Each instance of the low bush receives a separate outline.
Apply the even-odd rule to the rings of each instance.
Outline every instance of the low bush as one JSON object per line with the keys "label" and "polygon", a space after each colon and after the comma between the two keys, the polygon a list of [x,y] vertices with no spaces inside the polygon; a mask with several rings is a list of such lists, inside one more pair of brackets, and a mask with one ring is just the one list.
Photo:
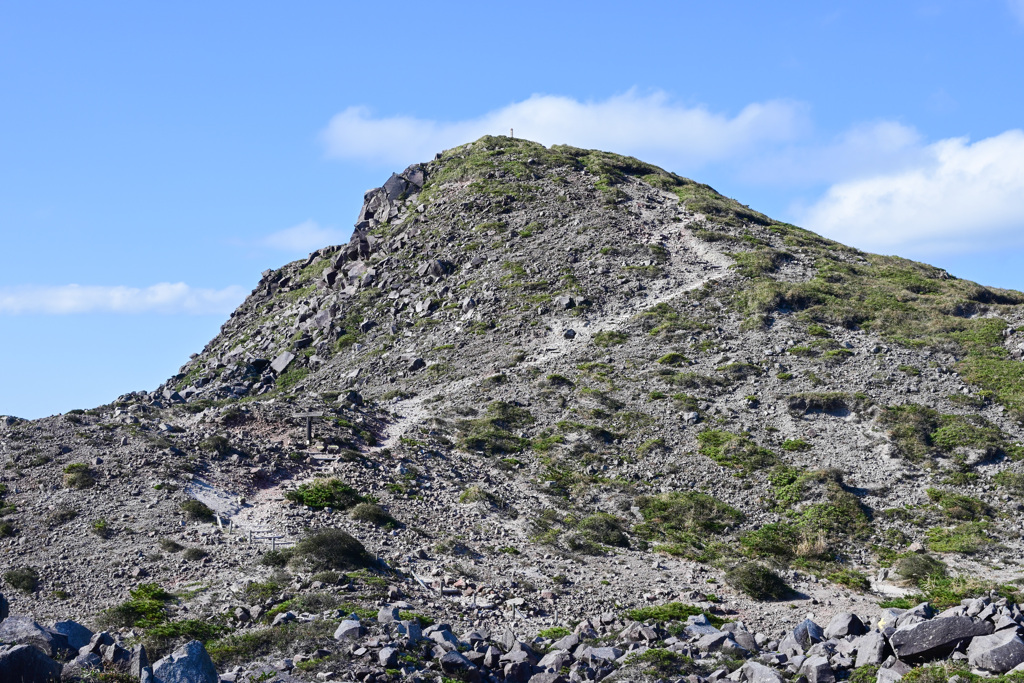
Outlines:
{"label": "low bush", "polygon": [[726,573],[726,581],[732,586],[758,601],[780,600],[785,598],[792,593],[792,589],[787,585],[780,575],[770,568],[755,562],[745,562],[734,567]]}
{"label": "low bush", "polygon": [[366,500],[353,488],[335,477],[330,479],[317,479],[310,483],[300,485],[297,489],[290,491],[285,494],[286,499],[314,509],[323,509],[328,507],[340,510],[346,510]]}
{"label": "low bush", "polygon": [[73,463],[65,466],[63,470],[63,484],[65,488],[80,489],[84,489],[92,487],[95,483],[95,479],[94,474],[88,465],[84,463]]}
{"label": "low bush", "polygon": [[589,540],[606,545],[625,548],[629,546],[629,541],[623,529],[623,521],[613,515],[599,512],[584,518],[578,523],[576,528]]}
{"label": "low bush", "polygon": [[908,580],[916,583],[930,576],[937,575],[944,576],[946,572],[946,565],[942,561],[927,554],[912,554],[903,555],[895,564],[894,568],[898,574]]}
{"label": "low bush", "polygon": [[373,503],[360,503],[353,508],[350,514],[351,518],[358,521],[368,522],[378,527],[397,528],[402,525],[381,506]]}
{"label": "low bush", "polygon": [[38,571],[34,568],[25,566],[6,571],[3,575],[4,582],[11,587],[28,594],[33,593],[38,587],[40,577]]}
{"label": "low bush", "polygon": [[341,571],[371,566],[373,559],[359,541],[342,529],[325,529],[307,533],[295,546],[293,550],[295,560],[303,562],[314,571],[334,570]]}
{"label": "low bush", "polygon": [[188,518],[194,521],[211,522],[215,520],[215,514],[213,510],[205,504],[197,500],[191,499],[181,503],[180,508]]}

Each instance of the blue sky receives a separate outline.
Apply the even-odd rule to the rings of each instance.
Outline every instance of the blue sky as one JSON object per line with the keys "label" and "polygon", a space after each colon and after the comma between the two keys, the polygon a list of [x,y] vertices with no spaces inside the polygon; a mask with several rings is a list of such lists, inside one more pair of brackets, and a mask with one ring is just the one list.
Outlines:
{"label": "blue sky", "polygon": [[701,181],[762,211],[862,248],[924,260],[981,283],[1024,290],[1024,68],[1024,0],[862,2],[693,2],[337,3],[124,3],[0,2],[0,413],[34,417],[104,403],[129,390],[152,389],[201,348],[264,271],[348,237],[364,190],[382,183],[388,174],[444,148],[514,126],[518,136],[634,154]]}

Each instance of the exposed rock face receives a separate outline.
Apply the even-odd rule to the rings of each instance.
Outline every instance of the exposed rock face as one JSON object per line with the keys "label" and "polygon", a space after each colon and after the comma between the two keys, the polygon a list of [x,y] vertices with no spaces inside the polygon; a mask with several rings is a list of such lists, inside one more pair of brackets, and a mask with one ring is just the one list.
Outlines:
{"label": "exposed rock face", "polygon": [[[17,575],[3,587],[16,615],[9,632],[77,668],[126,666],[141,679],[178,664],[166,654],[194,637],[246,636],[261,630],[299,635],[252,661],[211,648],[228,677],[265,671],[325,680],[380,680],[404,665],[471,679],[591,681],[664,667],[663,678],[830,681],[857,666],[880,665],[879,680],[897,681],[907,668],[968,648],[977,667],[995,671],[1013,660],[1021,613],[1012,602],[977,592],[962,604],[878,610],[875,597],[917,594],[940,571],[1006,585],[1021,554],[1020,387],[1024,296],[964,282],[927,265],[863,253],[761,215],[707,187],[633,159],[592,151],[486,137],[395,174],[365,196],[351,240],[264,273],[251,294],[204,349],[154,391],[125,394],[109,405],[31,422],[0,418],[2,545]],[[151,619],[186,633],[172,642],[155,641],[153,672],[129,635],[153,628]],[[70,625],[39,626],[70,618],[88,624],[106,608],[119,626],[89,637]],[[309,543],[310,533],[342,529],[349,534],[341,549]],[[179,660],[203,660],[192,643]]]}

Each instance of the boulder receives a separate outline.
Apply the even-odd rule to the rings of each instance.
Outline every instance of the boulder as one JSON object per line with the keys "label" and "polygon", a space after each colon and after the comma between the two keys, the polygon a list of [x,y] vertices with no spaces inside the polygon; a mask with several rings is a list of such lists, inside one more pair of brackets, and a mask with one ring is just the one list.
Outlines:
{"label": "boulder", "polygon": [[68,645],[72,650],[77,651],[89,644],[94,633],[86,627],[74,621],[67,620],[54,623],[50,631],[64,635],[67,639]]}
{"label": "boulder", "polygon": [[378,661],[380,665],[385,668],[395,668],[398,663],[398,659],[401,651],[395,647],[389,646],[381,649],[378,653]]}
{"label": "boulder", "polygon": [[0,680],[21,683],[57,683],[62,677],[62,666],[37,648],[27,644],[20,644],[5,650],[0,650]]}
{"label": "boulder", "polygon": [[974,637],[967,650],[970,665],[975,668],[998,674],[1008,672],[1024,662],[1024,641],[1017,635],[1015,630],[1003,630],[990,635]]}
{"label": "boulder", "polygon": [[848,612],[844,612],[835,615],[824,630],[824,635],[825,639],[841,638],[848,636],[859,636],[867,633],[867,629],[859,617],[854,614]]}
{"label": "boulder", "polygon": [[28,616],[11,616],[0,623],[0,642],[12,644],[24,644],[34,646],[50,658],[63,660],[69,653],[68,640],[65,635],[53,632],[44,628]]}
{"label": "boulder", "polygon": [[788,634],[784,638],[779,645],[779,651],[784,653],[793,655],[802,654],[813,644],[820,642],[824,639],[824,633],[820,626],[809,618],[802,622]]}
{"label": "boulder", "polygon": [[747,661],[740,669],[741,680],[751,683],[783,683],[784,679],[778,671],[755,661]]}
{"label": "boulder", "polygon": [[0,593],[0,623],[9,616],[9,604],[6,598]]}
{"label": "boulder", "polygon": [[809,683],[834,683],[835,679],[835,674],[827,658],[819,655],[807,658],[800,667],[799,673],[804,675],[807,679]]}
{"label": "boulder", "polygon": [[458,651],[452,650],[441,656],[438,662],[442,672],[452,677],[467,681],[480,681],[480,670]]}
{"label": "boulder", "polygon": [[392,605],[386,605],[379,610],[377,617],[377,621],[382,624],[396,623],[400,621],[400,610],[396,607]]}
{"label": "boulder", "polygon": [[219,678],[210,656],[201,642],[194,640],[186,644],[169,655],[157,661],[153,668],[153,674],[160,683],[219,683]]}
{"label": "boulder", "polygon": [[295,354],[288,351],[285,351],[278,355],[270,365],[271,369],[277,374],[279,375],[284,372],[295,358]]}
{"label": "boulder", "polygon": [[366,634],[366,630],[358,620],[350,619],[341,621],[333,635],[334,639],[340,641],[348,640],[353,641],[357,640]]}
{"label": "boulder", "polygon": [[856,668],[869,665],[879,665],[887,659],[890,655],[890,647],[884,635],[878,631],[873,631],[857,639],[857,655],[855,663]]}
{"label": "boulder", "polygon": [[959,616],[920,622],[894,632],[890,638],[890,644],[898,658],[907,662],[915,663],[948,656],[961,643],[974,637],[987,635],[993,633],[993,625],[986,621],[977,621],[965,616]]}

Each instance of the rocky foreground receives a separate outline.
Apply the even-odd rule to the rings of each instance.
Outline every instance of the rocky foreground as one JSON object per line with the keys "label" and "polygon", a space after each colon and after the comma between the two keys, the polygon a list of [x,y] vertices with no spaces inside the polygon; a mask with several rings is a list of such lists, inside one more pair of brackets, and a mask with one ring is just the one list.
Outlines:
{"label": "rocky foreground", "polygon": [[317,680],[412,681],[446,680],[557,683],[592,681],[674,680],[699,683],[723,680],[776,683],[794,679],[814,683],[825,683],[852,678],[892,683],[920,668],[934,665],[935,675],[985,676],[1024,673],[1024,616],[1016,605],[1003,599],[976,598],[937,614],[927,602],[906,610],[890,608],[864,619],[852,613],[837,613],[824,628],[807,618],[775,640],[760,632],[751,633],[742,621],[728,621],[679,603],[634,612],[625,620],[611,613],[579,622],[574,629],[551,628],[533,638],[523,639],[510,627],[497,634],[481,628],[455,635],[450,624],[424,625],[424,617],[402,614],[411,604],[396,601],[381,608],[375,617],[364,618],[338,610],[315,614],[278,611],[268,630],[282,632],[269,636],[287,643],[300,627],[322,635],[301,650],[260,665],[238,665],[219,675],[202,642],[192,640],[150,666],[145,646],[128,644],[120,634],[96,633],[73,621],[60,621],[45,629],[28,617],[8,616],[0,624],[0,640],[8,644],[0,653],[0,671],[5,682],[44,683],[56,680],[94,680],[97,675],[148,683],[233,683],[257,680],[295,680],[291,675],[318,669]]}
{"label": "rocky foreground", "polygon": [[[0,568],[12,616],[0,641],[49,647],[6,651],[4,662],[32,660],[87,679],[104,666],[161,672],[197,660],[202,671],[235,680],[596,679],[659,680],[771,677],[949,679],[1016,675],[1024,545],[1024,294],[969,283],[925,264],[861,252],[760,214],[708,187],[629,157],[488,136],[406,169],[366,195],[352,240],[267,272],[213,340],[159,388],[123,394],[110,404],[33,421],[0,417]],[[84,642],[55,636],[70,618],[91,632]]]}

